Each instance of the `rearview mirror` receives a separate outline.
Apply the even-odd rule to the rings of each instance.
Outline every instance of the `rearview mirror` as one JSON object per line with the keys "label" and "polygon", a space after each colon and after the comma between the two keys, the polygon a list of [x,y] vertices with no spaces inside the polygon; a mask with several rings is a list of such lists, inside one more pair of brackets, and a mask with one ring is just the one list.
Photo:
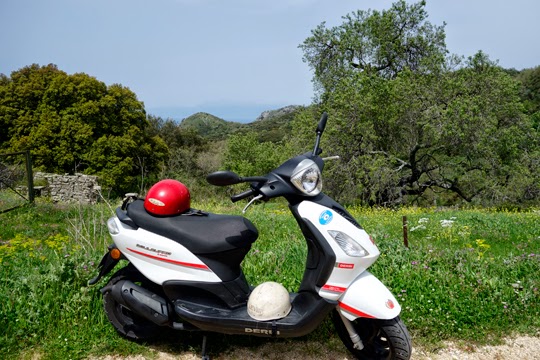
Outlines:
{"label": "rearview mirror", "polygon": [[320,120],[318,124],[316,132],[319,133],[323,133],[325,129],[327,121],[328,116],[326,112],[325,111],[322,115]]}

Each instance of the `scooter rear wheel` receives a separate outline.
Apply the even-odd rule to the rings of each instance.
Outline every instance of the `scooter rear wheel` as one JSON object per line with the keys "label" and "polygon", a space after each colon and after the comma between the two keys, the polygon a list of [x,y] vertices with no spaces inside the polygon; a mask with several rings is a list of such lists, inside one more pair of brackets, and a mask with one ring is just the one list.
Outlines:
{"label": "scooter rear wheel", "polygon": [[[114,326],[118,333],[127,338],[141,341],[154,339],[163,334],[166,329],[139,316],[126,307],[117,302],[113,297],[110,291],[106,291],[103,295],[103,303],[105,312],[110,322]],[[135,268],[131,264],[116,272],[111,278],[107,286],[113,285],[122,280],[129,280],[141,286],[153,291],[156,285],[146,278]]]}
{"label": "scooter rear wheel", "polygon": [[340,338],[347,348],[357,359],[364,360],[409,360],[412,352],[410,336],[404,324],[399,316],[390,320],[385,320],[361,318],[352,321],[354,328],[362,340],[364,347],[362,350],[355,349],[352,342],[349,334],[337,310],[334,310],[332,316],[333,323]]}

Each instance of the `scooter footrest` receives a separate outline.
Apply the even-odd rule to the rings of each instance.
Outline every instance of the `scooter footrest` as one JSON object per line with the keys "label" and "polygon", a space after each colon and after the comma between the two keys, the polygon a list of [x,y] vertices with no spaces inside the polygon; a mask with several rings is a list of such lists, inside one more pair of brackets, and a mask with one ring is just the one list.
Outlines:
{"label": "scooter footrest", "polygon": [[211,306],[207,306],[193,303],[181,300],[175,302],[175,310],[178,315],[182,317],[186,316],[190,318],[194,317],[201,321],[208,320],[206,321],[213,322],[217,320],[215,319],[219,317],[219,321],[225,320],[223,321],[234,319],[242,321],[243,320],[252,320],[252,318],[248,315],[246,306],[235,309],[218,308]]}
{"label": "scooter footrest", "polygon": [[292,303],[292,310],[286,318],[268,321],[259,321],[250,317],[247,311],[247,305],[234,309],[220,308],[198,304],[183,300],[175,301],[175,311],[179,317],[202,330],[230,334],[246,334],[264,337],[271,337],[275,336],[288,337],[302,336],[312,331],[338,303],[325,300],[311,294],[303,294],[295,297]]}

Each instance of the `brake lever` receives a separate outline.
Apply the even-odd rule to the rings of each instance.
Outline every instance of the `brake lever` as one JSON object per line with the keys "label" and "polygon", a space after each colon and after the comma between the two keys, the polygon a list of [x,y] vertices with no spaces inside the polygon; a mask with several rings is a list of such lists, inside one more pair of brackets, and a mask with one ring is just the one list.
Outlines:
{"label": "brake lever", "polygon": [[334,160],[339,160],[340,158],[340,156],[332,156],[328,157],[322,158],[323,161]]}
{"label": "brake lever", "polygon": [[242,211],[243,214],[245,214],[247,210],[254,202],[259,200],[263,198],[263,195],[261,194],[251,199],[247,205],[246,205]]}

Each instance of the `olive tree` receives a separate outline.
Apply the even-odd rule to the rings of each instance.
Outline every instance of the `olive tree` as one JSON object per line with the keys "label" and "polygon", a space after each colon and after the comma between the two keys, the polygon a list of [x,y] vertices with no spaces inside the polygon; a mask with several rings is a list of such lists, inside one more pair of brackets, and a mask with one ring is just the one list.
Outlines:
{"label": "olive tree", "polygon": [[2,126],[0,149],[10,151],[18,151],[29,150],[33,157],[34,165],[43,171],[61,173],[81,172],[98,175],[102,184],[116,192],[130,191],[135,185],[140,186],[146,174],[157,169],[166,152],[166,146],[158,136],[148,136],[146,131],[148,124],[143,104],[130,89],[117,84],[108,86],[92,77],[81,73],[69,75],[59,69],[54,65],[41,66],[34,64],[13,72],[10,77],[3,75],[0,81],[0,115]]}
{"label": "olive tree", "polygon": [[425,1],[410,5],[403,1],[397,1],[390,9],[381,11],[371,10],[361,10],[345,15],[342,24],[328,29],[324,22],[313,30],[311,35],[300,46],[304,53],[304,60],[314,72],[314,79],[322,94],[330,92],[342,79],[360,73],[394,79],[402,70],[407,69],[417,72],[428,72],[443,63],[446,52],[444,26],[436,26],[427,21],[428,14],[425,10]]}
{"label": "olive tree", "polygon": [[[345,16],[343,24],[330,29],[320,25],[301,46],[304,51],[304,58],[314,70],[314,80],[319,86],[319,108],[328,112],[331,120],[323,145],[342,158],[340,163],[329,166],[327,188],[342,200],[384,205],[398,204],[408,200],[437,197],[454,203],[458,199],[483,203],[519,202],[527,185],[526,173],[522,165],[524,154],[533,154],[535,141],[531,141],[532,121],[524,115],[519,96],[519,84],[481,52],[466,60],[448,55],[444,43],[444,28],[429,24],[423,2],[411,5],[399,0],[387,11],[361,11]],[[306,124],[297,120],[298,127]],[[534,164],[533,156],[527,159]]]}

